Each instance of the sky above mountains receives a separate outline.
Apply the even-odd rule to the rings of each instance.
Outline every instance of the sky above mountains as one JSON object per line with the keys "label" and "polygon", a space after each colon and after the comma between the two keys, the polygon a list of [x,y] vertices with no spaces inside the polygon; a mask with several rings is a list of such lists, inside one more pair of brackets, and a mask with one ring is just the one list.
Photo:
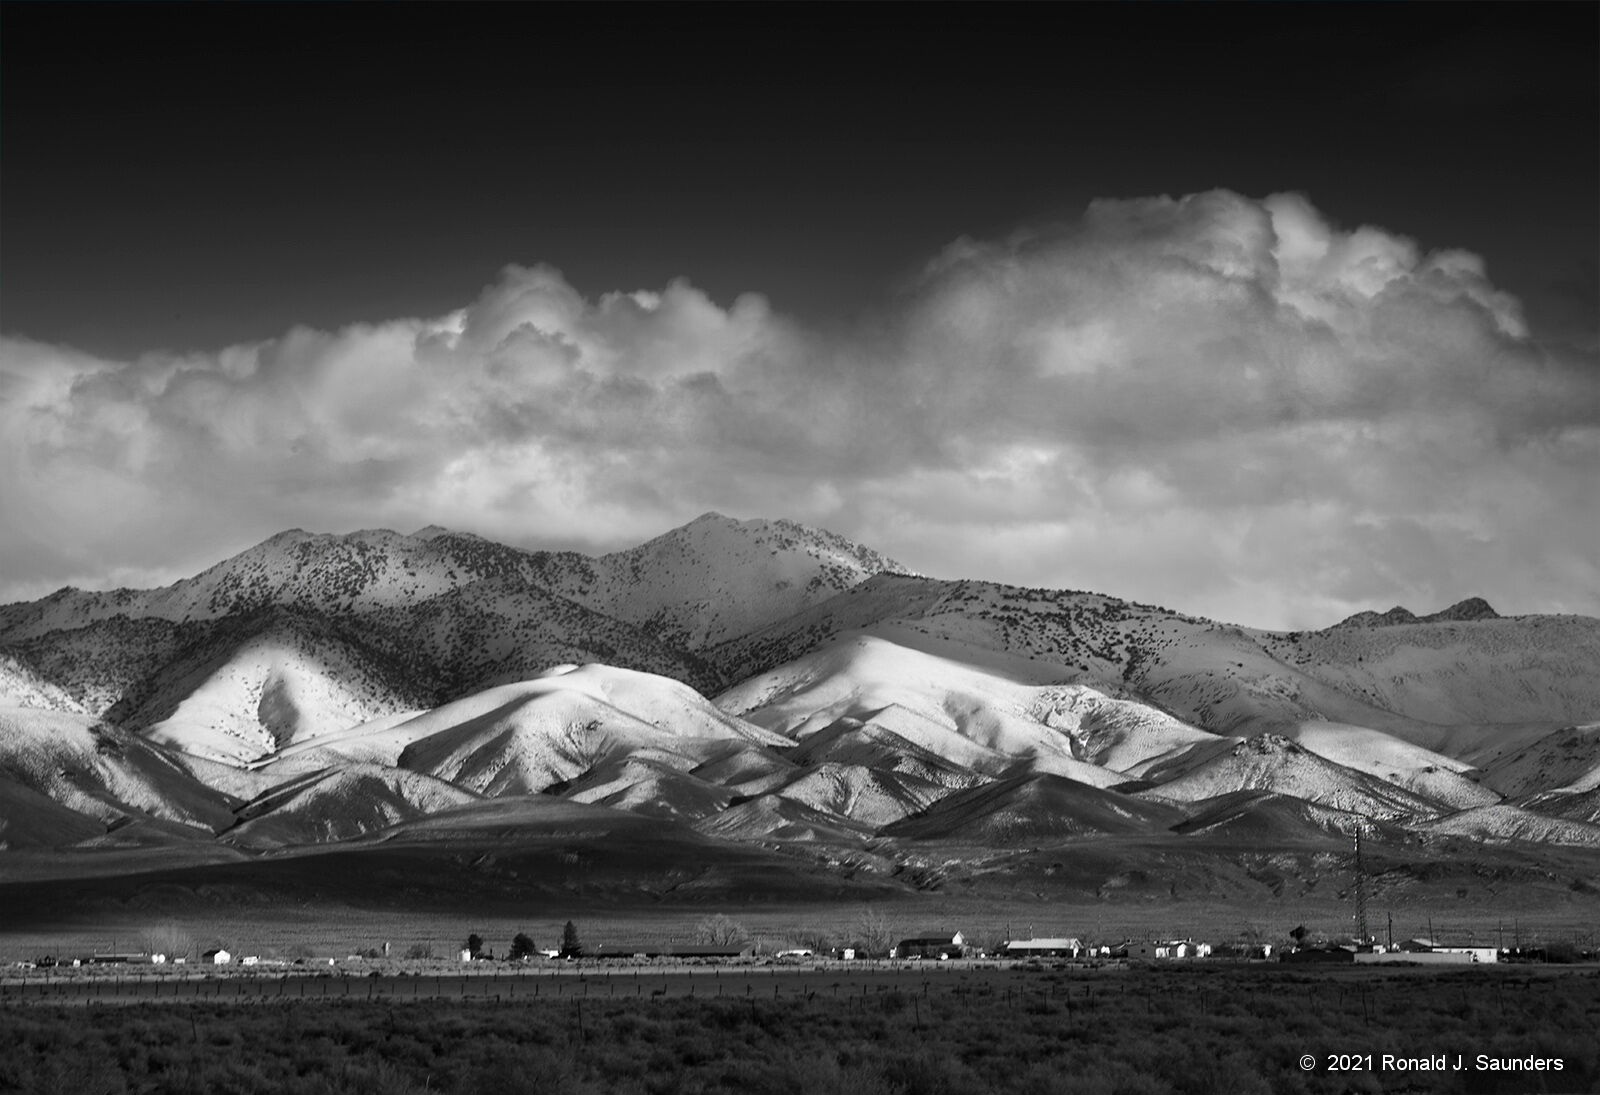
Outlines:
{"label": "sky above mountains", "polygon": [[1600,611],[1600,401],[1596,11],[1591,5],[1075,6],[1069,30],[1024,9],[631,9],[106,7],[87,19],[48,5],[5,11],[0,350],[0,601],[60,586],[168,582],[283,528],[449,525],[522,545],[607,549],[632,544],[707,511],[789,517],[835,529],[928,573],[1104,591],[1251,624],[1308,627],[1400,601],[1421,612],[1479,593],[1504,612]]}

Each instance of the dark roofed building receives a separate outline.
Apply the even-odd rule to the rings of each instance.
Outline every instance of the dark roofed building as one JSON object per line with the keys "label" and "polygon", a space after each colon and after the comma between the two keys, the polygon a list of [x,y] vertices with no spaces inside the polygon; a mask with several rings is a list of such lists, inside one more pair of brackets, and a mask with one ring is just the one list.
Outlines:
{"label": "dark roofed building", "polygon": [[890,950],[890,957],[899,959],[916,958],[948,959],[962,957],[964,953],[964,938],[962,932],[958,931],[950,934],[933,934],[903,939]]}
{"label": "dark roofed building", "polygon": [[588,952],[587,956],[597,958],[656,958],[660,957],[681,958],[748,957],[754,952],[750,944],[731,943],[719,945],[699,944],[652,943],[610,943],[602,944]]}

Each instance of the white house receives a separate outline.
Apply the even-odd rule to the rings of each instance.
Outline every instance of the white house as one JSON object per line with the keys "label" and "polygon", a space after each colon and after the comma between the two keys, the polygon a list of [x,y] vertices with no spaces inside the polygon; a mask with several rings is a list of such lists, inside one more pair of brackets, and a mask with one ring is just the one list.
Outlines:
{"label": "white house", "polygon": [[216,965],[224,965],[232,963],[232,955],[224,949],[219,948],[206,951],[202,956],[202,960],[208,963]]}

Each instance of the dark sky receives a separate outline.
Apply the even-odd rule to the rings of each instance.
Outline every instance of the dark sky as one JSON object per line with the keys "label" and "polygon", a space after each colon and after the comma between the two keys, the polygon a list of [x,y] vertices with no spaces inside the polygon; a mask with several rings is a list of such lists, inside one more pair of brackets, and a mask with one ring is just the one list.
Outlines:
{"label": "dark sky", "polygon": [[0,600],[36,597],[65,584],[150,586],[176,580],[283,529],[449,526],[518,544],[603,551],[633,545],[713,509],[739,517],[791,517],[856,538],[928,574],[1103,591],[1238,622],[1305,628],[1400,602],[1424,613],[1476,594],[1504,612],[1600,612],[1600,285],[1600,6],[1590,3],[871,5],[7,4],[0,17]]}
{"label": "dark sky", "polygon": [[992,239],[1023,223],[1077,216],[1089,200],[1228,188],[1250,196],[1299,189],[1338,225],[1377,224],[1433,247],[1463,247],[1485,256],[1495,284],[1522,297],[1535,330],[1561,336],[1594,328],[1599,172],[1595,4],[1180,4],[932,7],[864,6],[68,5],[11,3],[3,7],[0,278],[4,331],[108,355],[207,348],[279,334],[297,322],[322,328],[457,307],[510,262],[554,264],[582,292],[655,287],[684,275],[720,302],[758,290],[780,311],[819,325],[873,309],[940,247],[962,235]]}

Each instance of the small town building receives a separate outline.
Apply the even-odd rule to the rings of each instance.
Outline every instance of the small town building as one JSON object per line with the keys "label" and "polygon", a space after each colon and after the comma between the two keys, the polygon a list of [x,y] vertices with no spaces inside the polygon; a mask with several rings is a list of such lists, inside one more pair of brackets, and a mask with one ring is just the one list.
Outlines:
{"label": "small town building", "polygon": [[233,961],[231,953],[221,947],[203,952],[202,959],[206,964],[223,965],[229,964]]}
{"label": "small town building", "polygon": [[653,942],[625,943],[605,943],[586,951],[586,957],[617,959],[622,958],[680,958],[684,959],[727,958],[747,957],[753,955],[753,945],[746,943],[709,944],[680,944]]}
{"label": "small town building", "polygon": [[892,948],[889,955],[890,959],[942,959],[961,958],[965,952],[964,935],[959,931],[948,934],[935,933],[903,939]]}
{"label": "small town building", "polygon": [[1057,957],[1076,958],[1086,954],[1086,949],[1079,939],[1067,937],[1058,938],[1033,938],[1022,940],[1009,940],[1001,945],[1001,952],[1008,957]]}
{"label": "small town building", "polygon": [[1428,961],[1451,963],[1499,962],[1499,952],[1497,947],[1453,944],[1447,944],[1424,938],[1413,938],[1402,942],[1397,949],[1413,958],[1423,955],[1433,956]]}

